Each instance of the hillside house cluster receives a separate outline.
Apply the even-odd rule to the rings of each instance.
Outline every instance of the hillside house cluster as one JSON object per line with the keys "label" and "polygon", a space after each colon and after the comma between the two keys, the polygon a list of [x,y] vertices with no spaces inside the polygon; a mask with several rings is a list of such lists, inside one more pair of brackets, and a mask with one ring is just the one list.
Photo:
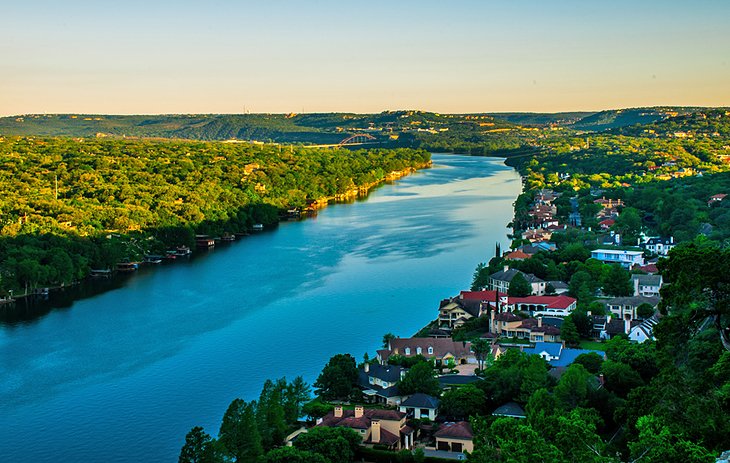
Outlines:
{"label": "hillside house cluster", "polygon": [[560,195],[549,189],[543,189],[536,192],[535,196],[528,212],[529,220],[529,228],[522,233],[522,239],[528,240],[532,243],[538,243],[550,240],[554,232],[564,231],[567,227],[561,224],[556,217],[557,209],[554,202]]}

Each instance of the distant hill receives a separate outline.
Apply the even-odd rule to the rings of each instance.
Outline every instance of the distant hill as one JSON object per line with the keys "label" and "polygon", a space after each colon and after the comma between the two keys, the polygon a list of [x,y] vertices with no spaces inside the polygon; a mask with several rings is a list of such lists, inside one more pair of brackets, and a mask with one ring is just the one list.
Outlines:
{"label": "distant hill", "polygon": [[634,108],[602,111],[585,117],[570,125],[570,127],[577,130],[596,131],[600,131],[622,127],[626,127],[641,124],[650,124],[680,114],[685,114],[700,110],[701,108],[659,107],[653,108]]}
{"label": "distant hill", "polygon": [[596,112],[562,112],[560,113],[489,113],[489,115],[513,124],[525,126],[535,126],[537,127],[555,125],[564,126],[574,124],[590,116],[596,114]]}

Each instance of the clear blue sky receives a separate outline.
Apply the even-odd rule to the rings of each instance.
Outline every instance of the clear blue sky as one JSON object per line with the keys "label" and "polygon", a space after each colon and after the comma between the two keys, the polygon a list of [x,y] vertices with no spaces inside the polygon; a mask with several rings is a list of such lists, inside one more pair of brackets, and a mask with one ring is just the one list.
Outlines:
{"label": "clear blue sky", "polygon": [[397,1],[187,1],[25,0],[4,2],[0,15],[0,115],[35,113],[219,113],[262,112],[377,112],[388,109],[422,109],[440,112],[561,111],[659,105],[730,106],[730,0],[635,0]]}

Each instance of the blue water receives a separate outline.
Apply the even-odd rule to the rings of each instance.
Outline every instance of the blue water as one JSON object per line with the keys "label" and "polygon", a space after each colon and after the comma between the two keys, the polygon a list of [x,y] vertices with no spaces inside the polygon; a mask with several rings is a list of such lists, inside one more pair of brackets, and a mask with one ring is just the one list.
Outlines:
{"label": "blue water", "polygon": [[302,375],[310,384],[333,353],[348,352],[360,359],[365,351],[373,355],[386,331],[408,337],[437,315],[438,301],[468,288],[476,263],[492,258],[495,242],[508,245],[506,224],[512,219],[512,203],[521,190],[518,174],[495,159],[434,155],[434,167],[375,190],[365,201],[327,207],[314,219],[281,224],[276,230],[255,235],[195,258],[131,276],[120,288],[79,301],[34,320],[0,324],[0,462],[175,462],[189,428],[199,424],[216,436],[222,415],[233,398],[256,399],[264,379]]}

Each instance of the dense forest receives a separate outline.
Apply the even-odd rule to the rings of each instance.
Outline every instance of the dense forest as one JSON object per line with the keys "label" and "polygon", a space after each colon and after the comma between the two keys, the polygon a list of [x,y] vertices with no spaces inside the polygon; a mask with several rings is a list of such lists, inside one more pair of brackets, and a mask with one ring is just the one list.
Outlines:
{"label": "dense forest", "polygon": [[177,245],[192,245],[195,234],[219,235],[249,230],[254,223],[271,224],[278,222],[280,210],[304,207],[310,201],[341,194],[382,181],[389,172],[428,165],[430,157],[426,152],[403,149],[358,151],[212,142],[9,137],[0,139],[0,179],[5,193],[0,200],[2,222],[0,232],[0,290],[5,291],[66,284],[84,277],[91,268],[106,269],[123,260],[140,260],[145,253],[159,253]]}

